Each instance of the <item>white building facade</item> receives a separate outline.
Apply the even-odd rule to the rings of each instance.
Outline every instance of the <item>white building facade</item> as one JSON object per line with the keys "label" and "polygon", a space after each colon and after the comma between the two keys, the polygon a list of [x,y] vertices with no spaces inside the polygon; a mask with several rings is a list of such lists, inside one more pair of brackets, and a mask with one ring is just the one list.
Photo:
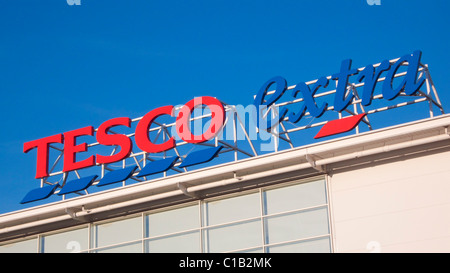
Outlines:
{"label": "white building facade", "polygon": [[258,156],[146,181],[0,215],[0,252],[134,252],[139,253],[164,252],[230,252],[263,253],[288,252],[450,252],[450,132],[450,114],[430,118]]}

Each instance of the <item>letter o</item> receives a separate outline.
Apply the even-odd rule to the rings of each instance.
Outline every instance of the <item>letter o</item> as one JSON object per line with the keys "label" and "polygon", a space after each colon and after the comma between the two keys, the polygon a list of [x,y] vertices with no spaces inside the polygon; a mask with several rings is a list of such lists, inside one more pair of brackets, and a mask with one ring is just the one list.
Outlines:
{"label": "letter o", "polygon": [[[179,137],[183,140],[189,143],[201,143],[209,140],[215,137],[221,130],[225,120],[225,112],[224,108],[222,104],[218,99],[208,96],[202,96],[204,97],[195,98],[186,103],[180,110],[177,116],[176,121],[176,130]],[[208,106],[211,112],[211,123],[206,131],[201,135],[193,135],[190,129],[190,116],[194,108],[199,105],[204,105]]]}

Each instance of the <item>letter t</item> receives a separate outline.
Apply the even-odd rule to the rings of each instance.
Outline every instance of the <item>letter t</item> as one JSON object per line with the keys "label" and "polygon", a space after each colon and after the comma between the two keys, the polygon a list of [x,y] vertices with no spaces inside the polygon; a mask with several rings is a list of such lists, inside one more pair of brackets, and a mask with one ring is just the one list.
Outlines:
{"label": "letter t", "polygon": [[334,104],[334,110],[340,112],[346,108],[350,103],[353,98],[353,94],[350,94],[345,98],[347,87],[348,81],[348,77],[359,73],[357,69],[351,69],[352,60],[348,59],[341,62],[341,69],[339,73],[332,75],[332,79],[338,81],[335,97]]}
{"label": "letter t", "polygon": [[31,141],[24,143],[23,152],[26,153],[35,148],[37,148],[37,156],[36,179],[41,178],[48,176],[49,149],[49,143],[63,143],[63,136],[64,135],[60,134],[55,135]]}

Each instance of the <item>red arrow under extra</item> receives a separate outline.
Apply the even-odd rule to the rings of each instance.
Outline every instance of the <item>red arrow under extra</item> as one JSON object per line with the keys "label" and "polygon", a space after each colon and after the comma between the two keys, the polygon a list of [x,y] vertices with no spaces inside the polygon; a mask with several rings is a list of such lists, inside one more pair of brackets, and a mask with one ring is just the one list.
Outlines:
{"label": "red arrow under extra", "polygon": [[355,128],[359,123],[366,115],[366,113],[362,113],[364,114],[361,114],[344,118],[330,121],[325,124],[320,130],[314,138],[315,139],[316,139],[337,134],[347,132]]}

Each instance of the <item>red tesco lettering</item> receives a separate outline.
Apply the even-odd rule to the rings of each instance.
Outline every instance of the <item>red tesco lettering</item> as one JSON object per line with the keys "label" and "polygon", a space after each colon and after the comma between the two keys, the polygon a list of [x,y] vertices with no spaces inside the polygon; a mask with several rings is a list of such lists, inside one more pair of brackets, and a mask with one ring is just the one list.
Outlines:
{"label": "red tesco lettering", "polygon": [[[131,140],[128,136],[121,134],[107,134],[112,127],[119,126],[131,127],[131,119],[127,117],[120,117],[108,120],[104,122],[97,128],[95,136],[97,141],[100,145],[111,146],[120,146],[120,152],[108,156],[97,154],[80,161],[76,161],[77,154],[88,151],[88,147],[87,143],[81,143],[77,144],[77,138],[83,136],[94,136],[94,127],[90,126],[51,136],[31,141],[24,143],[23,152],[27,153],[35,148],[37,149],[37,157],[36,174],[35,178],[42,178],[48,176],[49,148],[51,143],[59,143],[64,144],[63,159],[63,171],[66,172],[88,167],[98,164],[106,164],[122,160],[126,158],[131,154],[133,145]],[[221,129],[225,121],[225,111],[222,103],[218,99],[211,97],[206,96],[193,99],[183,106],[176,117],[176,131],[180,138],[189,143],[199,143],[207,141],[215,137]],[[138,123],[135,132],[135,143],[141,150],[150,153],[157,153],[169,150],[177,146],[173,137],[160,144],[156,144],[151,141],[148,134],[150,127],[157,117],[164,115],[168,115],[174,118],[174,107],[169,105],[157,108],[152,110],[142,117]],[[200,105],[207,105],[211,112],[211,122],[207,130],[201,135],[193,135],[189,128],[190,116],[194,108]]]}

